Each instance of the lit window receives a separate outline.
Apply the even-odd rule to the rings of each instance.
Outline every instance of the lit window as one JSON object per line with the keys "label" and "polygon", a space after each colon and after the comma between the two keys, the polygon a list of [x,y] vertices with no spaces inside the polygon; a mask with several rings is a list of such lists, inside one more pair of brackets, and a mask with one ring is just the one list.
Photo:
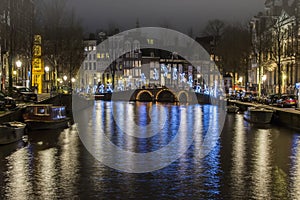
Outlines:
{"label": "lit window", "polygon": [[153,45],[154,44],[154,40],[152,39],[147,39],[148,44]]}
{"label": "lit window", "polygon": [[100,59],[101,58],[100,53],[97,53],[97,58]]}

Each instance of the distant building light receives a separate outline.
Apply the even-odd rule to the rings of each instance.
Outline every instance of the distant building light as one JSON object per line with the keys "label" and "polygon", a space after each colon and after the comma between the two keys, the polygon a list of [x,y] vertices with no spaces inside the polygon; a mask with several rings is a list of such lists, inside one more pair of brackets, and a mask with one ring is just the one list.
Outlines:
{"label": "distant building light", "polygon": [[154,40],[152,39],[147,39],[147,41],[149,45],[153,45],[154,44]]}

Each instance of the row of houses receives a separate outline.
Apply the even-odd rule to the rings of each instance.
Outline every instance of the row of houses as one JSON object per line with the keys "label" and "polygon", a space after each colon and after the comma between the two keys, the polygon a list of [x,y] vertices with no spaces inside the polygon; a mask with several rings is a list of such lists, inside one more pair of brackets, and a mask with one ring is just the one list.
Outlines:
{"label": "row of houses", "polygon": [[[163,86],[189,89],[197,86],[203,89],[207,89],[214,83],[210,84],[206,80],[213,78],[208,75],[204,76],[205,65],[212,65],[210,61],[204,64],[204,60],[196,66],[192,65],[183,55],[179,55],[178,53],[160,49],[157,44],[165,42],[155,38],[148,37],[138,33],[134,33],[134,36],[120,34],[110,37],[106,37],[102,31],[97,39],[89,39],[85,40],[85,53],[86,55],[78,74],[76,86],[80,91],[90,93],[96,92],[97,88],[101,86],[106,88],[111,87],[115,90],[125,90],[146,87],[158,87]],[[151,48],[142,48],[146,45]],[[109,42],[107,43],[103,42],[104,39]],[[109,47],[104,46],[109,44]],[[183,48],[189,48],[187,46]]]}
{"label": "row of houses", "polygon": [[296,83],[300,82],[300,45],[299,41],[300,37],[300,0],[266,0],[265,5],[265,10],[253,17],[250,23],[250,27],[252,38],[252,48],[253,52],[250,56],[251,60],[251,65],[249,68],[249,83],[255,85],[260,93],[294,93]]}

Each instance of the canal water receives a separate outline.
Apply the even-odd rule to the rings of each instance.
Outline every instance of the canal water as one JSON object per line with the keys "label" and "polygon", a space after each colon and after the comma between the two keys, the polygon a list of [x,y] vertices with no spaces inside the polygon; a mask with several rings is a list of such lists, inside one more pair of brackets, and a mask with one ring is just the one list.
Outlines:
{"label": "canal water", "polygon": [[[28,143],[21,142],[0,146],[0,178],[1,194],[0,199],[250,199],[300,199],[300,134],[290,129],[274,125],[258,126],[250,124],[244,120],[242,114],[227,114],[223,125],[220,108],[210,105],[186,105],[116,102],[106,102],[98,101],[91,107],[77,113],[75,117],[75,124],[68,129],[63,130],[28,132]],[[150,154],[166,147],[168,151],[157,154]],[[118,147],[123,151],[117,151],[113,148]]]}

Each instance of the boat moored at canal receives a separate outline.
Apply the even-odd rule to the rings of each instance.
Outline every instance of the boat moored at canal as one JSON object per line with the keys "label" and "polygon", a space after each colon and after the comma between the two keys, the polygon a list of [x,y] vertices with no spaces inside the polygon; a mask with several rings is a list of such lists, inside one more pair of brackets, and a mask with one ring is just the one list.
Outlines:
{"label": "boat moored at canal", "polygon": [[94,98],[95,100],[99,100],[110,101],[112,97],[112,93],[111,92],[109,93],[95,93]]}
{"label": "boat moored at canal", "polygon": [[226,109],[227,113],[237,113],[239,111],[239,107],[235,105],[227,105]]}
{"label": "boat moored at canal", "polygon": [[262,107],[248,107],[247,111],[244,112],[244,119],[252,123],[265,124],[271,123],[272,118],[273,114],[273,111]]}
{"label": "boat moored at canal", "polygon": [[20,122],[14,121],[10,122],[7,122],[0,124],[0,144],[7,144],[15,142],[21,140],[24,134],[26,126],[26,124]]}
{"label": "boat moored at canal", "polygon": [[32,130],[53,129],[65,128],[69,127],[70,123],[70,119],[66,116],[66,111],[65,106],[54,106],[51,104],[37,104],[35,105],[31,105],[26,107],[25,112],[23,115],[24,121],[28,126],[28,128]]}

